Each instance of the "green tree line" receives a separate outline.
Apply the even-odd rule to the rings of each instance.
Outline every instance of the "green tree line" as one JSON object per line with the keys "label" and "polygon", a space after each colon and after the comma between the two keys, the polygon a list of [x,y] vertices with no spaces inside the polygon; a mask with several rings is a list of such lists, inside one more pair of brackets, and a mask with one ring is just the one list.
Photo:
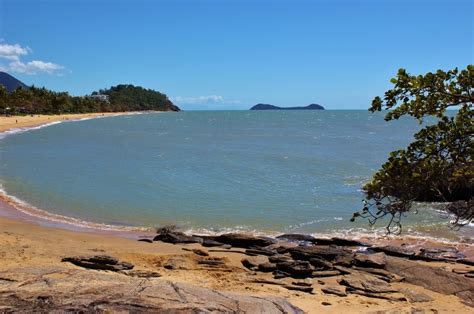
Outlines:
{"label": "green tree line", "polygon": [[0,84],[0,113],[7,114],[53,114],[76,113],[109,112],[142,111],[148,110],[165,111],[179,111],[179,108],[172,103],[165,94],[153,90],[131,85],[119,85],[103,90],[93,92],[92,95],[104,94],[108,96],[108,100],[106,101],[89,97],[72,96],[65,92],[55,92],[44,88],[40,88],[33,86],[25,89],[19,88],[10,93]]}

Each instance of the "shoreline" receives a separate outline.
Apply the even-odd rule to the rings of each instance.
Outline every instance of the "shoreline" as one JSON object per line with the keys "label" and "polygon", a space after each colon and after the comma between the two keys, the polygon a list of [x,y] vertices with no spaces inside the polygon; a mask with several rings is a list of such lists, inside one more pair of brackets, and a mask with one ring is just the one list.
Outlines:
{"label": "shoreline", "polygon": [[[75,277],[68,276],[84,276],[74,285],[87,290],[93,289],[97,279],[110,280],[114,287],[118,282],[129,289],[135,289],[136,280],[124,282],[126,275],[93,270],[88,270],[60,261],[65,257],[74,255],[89,256],[98,254],[112,256],[120,260],[133,263],[138,271],[149,272],[159,271],[161,278],[139,279],[158,285],[168,282],[172,285],[181,284],[228,292],[248,297],[258,297],[260,301],[270,297],[282,298],[307,313],[354,313],[395,310],[410,312],[414,308],[429,311],[434,308],[442,312],[456,310],[460,313],[469,313],[471,309],[455,296],[442,294],[406,283],[396,283],[397,288],[403,289],[407,288],[427,294],[434,300],[425,303],[399,302],[349,294],[345,297],[327,294],[319,290],[314,294],[291,290],[269,283],[257,283],[263,278],[269,282],[273,280],[270,274],[254,273],[242,266],[243,250],[239,249],[225,250],[215,250],[203,247],[199,244],[173,244],[155,241],[151,244],[137,240],[143,237],[151,238],[157,233],[138,228],[110,225],[106,228],[99,228],[107,225],[86,222],[50,213],[41,209],[36,209],[40,215],[34,215],[25,208],[21,209],[22,201],[4,194],[0,196],[0,247],[0,283],[7,282],[0,286],[0,292],[21,293],[23,286],[29,287],[28,294],[42,296],[45,292],[34,282],[42,282],[50,275],[53,289],[69,284]],[[345,237],[349,239],[357,239],[370,242],[374,241],[380,245],[393,245],[414,249],[422,247],[444,247],[446,243],[407,236],[386,238],[380,237]],[[207,250],[212,259],[219,259],[225,261],[225,267],[216,269],[197,266],[199,262],[192,249]],[[61,116],[55,121],[48,119],[42,123],[21,126],[20,130],[24,131],[49,124],[80,120],[81,116],[71,120],[61,120],[72,116]],[[457,243],[455,246],[468,257],[474,257],[474,245],[467,243]],[[171,260],[176,260],[179,266],[174,270],[162,266]],[[328,279],[322,278],[318,283],[323,281],[330,285],[337,285],[333,276]],[[104,117],[100,113],[93,116],[89,115],[81,118],[87,119]],[[18,128],[2,129],[0,124],[0,130],[8,132]],[[97,295],[102,298],[103,290],[98,290]],[[133,114],[137,113],[124,113],[117,115]],[[56,279],[58,286],[54,285]]]}
{"label": "shoreline", "polygon": [[[135,238],[140,235],[148,235],[154,232],[154,227],[117,225],[95,222],[58,214],[51,213],[47,210],[35,207],[14,196],[7,194],[0,185],[0,217],[4,217],[36,224],[47,227],[51,227],[78,232],[115,235],[126,238]],[[140,114],[161,113],[157,111],[142,111],[140,112],[125,112],[49,115],[20,116],[0,117],[0,140],[9,135],[19,132],[26,132],[64,122],[76,122],[84,120]],[[380,243],[397,243],[405,241],[422,247],[425,243],[437,243],[441,245],[468,245],[474,243],[474,239],[467,241],[462,238],[456,240],[424,235],[392,235],[388,236],[372,231],[365,232],[346,230],[315,233],[308,233],[314,237],[327,238],[336,237],[364,241],[375,244]],[[220,232],[212,232],[208,230],[190,231],[202,235],[218,235],[228,232],[245,232],[257,235],[275,237],[284,233],[284,231],[260,232],[254,232],[239,230],[228,230]]]}

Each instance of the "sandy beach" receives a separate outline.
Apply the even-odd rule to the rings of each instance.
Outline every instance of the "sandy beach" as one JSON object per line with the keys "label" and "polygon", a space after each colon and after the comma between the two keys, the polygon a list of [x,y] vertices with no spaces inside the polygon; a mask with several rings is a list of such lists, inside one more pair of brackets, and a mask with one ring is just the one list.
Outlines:
{"label": "sandy beach", "polygon": [[[84,288],[93,289],[95,285],[103,283],[105,279],[131,285],[136,283],[123,274],[110,271],[86,269],[60,260],[66,257],[77,256],[107,255],[134,265],[134,270],[160,273],[161,277],[140,279],[140,285],[158,286],[164,282],[179,283],[240,295],[263,298],[276,296],[287,300],[293,305],[308,313],[472,313],[473,308],[461,302],[458,296],[440,293],[405,281],[390,283],[396,291],[409,290],[427,296],[429,300],[421,302],[388,300],[351,293],[343,297],[323,292],[324,287],[335,286],[342,276],[323,277],[306,280],[314,289],[312,293],[289,290],[283,286],[265,282],[274,280],[271,273],[255,272],[243,266],[242,259],[247,257],[244,249],[238,248],[227,249],[205,248],[198,244],[172,244],[156,241],[152,243],[138,241],[140,233],[132,233],[102,232],[84,229],[66,230],[55,223],[47,224],[25,214],[15,215],[13,205],[4,200],[0,204],[0,275],[0,311],[13,309],[11,303],[1,304],[7,300],[35,298],[42,296],[46,288],[53,291],[67,287],[67,278],[90,278],[78,285]],[[116,113],[21,117],[0,117],[0,131],[5,131],[13,128],[35,126],[51,122],[116,115]],[[456,263],[449,263],[416,261],[417,264],[447,270],[469,271],[474,267]],[[215,259],[222,261],[223,266],[215,268],[209,267],[202,263],[202,257],[192,249],[203,250],[210,255],[205,260]],[[181,266],[172,268],[165,267],[171,259]],[[466,244],[463,248],[464,252],[472,253],[472,245]],[[284,277],[281,281],[290,285],[293,279]],[[150,298],[153,296],[142,293],[141,298]]]}

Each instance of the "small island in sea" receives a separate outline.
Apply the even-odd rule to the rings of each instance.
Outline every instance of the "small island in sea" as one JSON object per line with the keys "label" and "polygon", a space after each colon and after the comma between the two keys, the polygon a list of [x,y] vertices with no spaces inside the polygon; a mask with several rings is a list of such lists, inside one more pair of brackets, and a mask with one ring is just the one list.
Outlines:
{"label": "small island in sea", "polygon": [[276,106],[269,104],[264,104],[260,103],[250,108],[250,110],[324,110],[326,109],[322,106],[318,104],[311,104],[307,106],[287,107],[282,107]]}

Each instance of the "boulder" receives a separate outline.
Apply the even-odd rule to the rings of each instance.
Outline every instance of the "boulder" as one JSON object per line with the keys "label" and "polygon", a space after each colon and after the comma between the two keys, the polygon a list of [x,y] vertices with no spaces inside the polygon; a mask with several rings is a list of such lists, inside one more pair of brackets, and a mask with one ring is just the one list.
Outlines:
{"label": "boulder", "polygon": [[400,292],[411,302],[428,302],[433,301],[433,298],[423,293],[415,291],[408,289],[401,289]]}
{"label": "boulder", "polygon": [[224,234],[216,237],[215,241],[230,245],[234,247],[246,248],[259,247],[264,247],[276,243],[275,240],[268,237],[255,236],[246,234],[234,233],[230,233],[228,234]]}
{"label": "boulder", "polygon": [[369,246],[369,244],[363,243],[359,241],[355,240],[354,240],[335,237],[329,239],[325,238],[316,238],[313,242],[317,245],[325,245],[344,246]]}
{"label": "boulder", "polygon": [[126,262],[120,262],[115,258],[110,256],[102,255],[95,255],[97,256],[84,257],[82,256],[66,257],[62,259],[62,262],[69,262],[77,266],[85,268],[100,270],[106,270],[117,271],[128,270],[133,269],[134,265]]}

